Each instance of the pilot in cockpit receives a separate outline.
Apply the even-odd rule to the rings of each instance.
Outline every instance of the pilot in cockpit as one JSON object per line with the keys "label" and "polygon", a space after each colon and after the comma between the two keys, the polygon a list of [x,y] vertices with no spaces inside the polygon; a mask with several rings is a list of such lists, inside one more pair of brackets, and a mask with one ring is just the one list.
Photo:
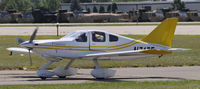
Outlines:
{"label": "pilot in cockpit", "polygon": [[92,38],[94,42],[104,42],[105,40],[105,34],[100,32],[93,32],[92,35],[93,37]]}

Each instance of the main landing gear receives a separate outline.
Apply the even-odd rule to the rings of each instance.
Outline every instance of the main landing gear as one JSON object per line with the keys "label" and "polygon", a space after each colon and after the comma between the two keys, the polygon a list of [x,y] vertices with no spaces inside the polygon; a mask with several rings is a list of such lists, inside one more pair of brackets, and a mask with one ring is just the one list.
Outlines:
{"label": "main landing gear", "polygon": [[70,68],[70,65],[73,63],[74,59],[71,59],[69,63],[64,67],[58,67],[54,69],[53,68],[53,72],[46,70],[45,71],[46,67],[47,67],[53,63],[55,61],[48,61],[45,65],[38,69],[40,70],[37,71],[37,75],[43,80],[45,80],[47,78],[51,77],[55,75],[59,77],[60,78],[65,78],[67,76],[75,75],[77,73],[77,69],[73,68]]}
{"label": "main landing gear", "polygon": [[111,69],[102,68],[100,67],[98,62],[97,59],[93,59],[94,65],[95,65],[95,69],[91,71],[91,75],[97,79],[104,79],[112,77],[115,75],[116,71]]}

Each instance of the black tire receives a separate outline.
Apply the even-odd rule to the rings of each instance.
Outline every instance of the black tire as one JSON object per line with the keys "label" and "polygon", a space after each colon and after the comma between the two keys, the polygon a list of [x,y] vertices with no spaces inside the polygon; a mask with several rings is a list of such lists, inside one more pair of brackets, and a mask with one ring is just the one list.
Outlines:
{"label": "black tire", "polygon": [[40,76],[41,80],[46,80],[46,77],[41,77]]}
{"label": "black tire", "polygon": [[58,76],[58,77],[63,79],[67,77],[65,76]]}
{"label": "black tire", "polygon": [[95,78],[98,80],[104,80],[106,78]]}

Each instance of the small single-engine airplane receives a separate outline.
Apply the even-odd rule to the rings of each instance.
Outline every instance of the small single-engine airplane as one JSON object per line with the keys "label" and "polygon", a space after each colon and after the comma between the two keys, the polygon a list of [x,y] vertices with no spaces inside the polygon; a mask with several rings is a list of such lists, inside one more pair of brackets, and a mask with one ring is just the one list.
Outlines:
{"label": "small single-engine airplane", "polygon": [[[91,71],[91,75],[97,79],[108,78],[113,77],[116,71],[111,69],[101,68],[97,60],[128,60],[145,58],[152,57],[160,57],[163,55],[172,53],[172,51],[183,51],[191,49],[175,48],[171,48],[171,44],[173,39],[176,26],[178,19],[176,18],[169,18],[164,21],[148,35],[144,38],[140,40],[137,40],[122,36],[102,31],[96,30],[86,30],[76,31],[69,34],[65,36],[60,39],[50,40],[34,40],[37,32],[38,28],[36,28],[31,37],[29,41],[24,41],[17,37],[17,41],[22,48],[6,48],[11,52],[17,52],[28,53],[30,57],[30,61],[32,66],[32,60],[30,54],[35,54],[40,56],[48,60],[48,61],[45,65],[38,69],[37,74],[40,78],[44,80],[55,75],[56,75],[60,78],[65,78],[66,76],[75,75],[78,70],[74,68],[70,68],[70,66],[75,59],[92,59],[95,65],[95,69]],[[70,61],[67,65],[63,67],[59,67],[55,68],[52,72],[44,69],[53,63],[64,59],[70,59]]]}

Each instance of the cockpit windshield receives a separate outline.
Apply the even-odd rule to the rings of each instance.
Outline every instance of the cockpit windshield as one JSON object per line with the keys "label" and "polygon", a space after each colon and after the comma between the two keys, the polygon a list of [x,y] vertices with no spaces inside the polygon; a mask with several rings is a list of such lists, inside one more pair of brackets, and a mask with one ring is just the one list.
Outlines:
{"label": "cockpit windshield", "polygon": [[64,39],[73,39],[71,38],[75,39],[82,34],[86,32],[82,32],[78,31],[77,32],[73,32],[61,38],[61,40]]}

